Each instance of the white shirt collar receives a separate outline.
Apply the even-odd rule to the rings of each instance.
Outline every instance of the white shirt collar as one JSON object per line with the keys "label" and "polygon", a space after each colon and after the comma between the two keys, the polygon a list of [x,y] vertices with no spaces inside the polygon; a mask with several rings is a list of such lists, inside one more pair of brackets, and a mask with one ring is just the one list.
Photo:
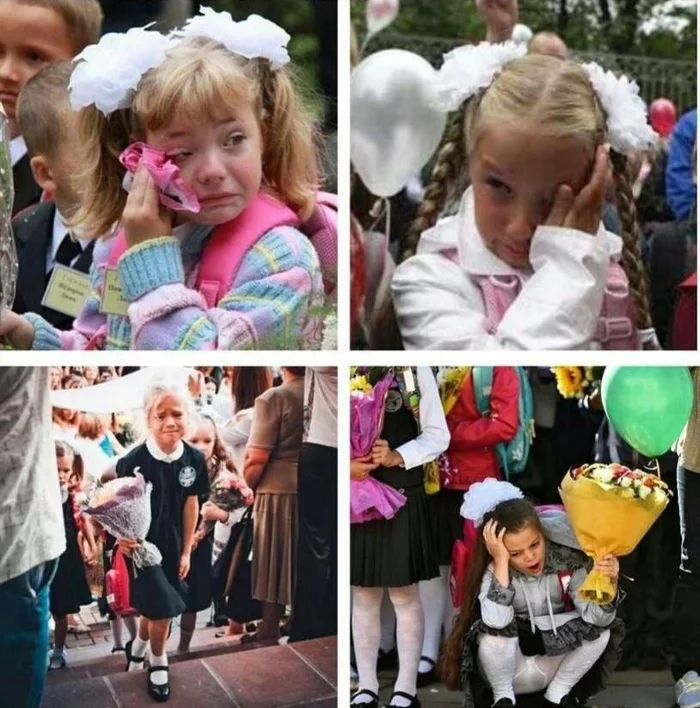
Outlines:
{"label": "white shirt collar", "polygon": [[177,446],[173,452],[169,454],[162,451],[158,446],[152,436],[149,436],[146,441],[147,448],[150,454],[158,461],[171,462],[179,460],[184,453],[184,445],[182,441],[179,441]]}
{"label": "white shirt collar", "polygon": [[[59,210],[56,207],[53,223],[51,247],[47,250],[45,271],[47,275],[54,267],[56,256],[59,248],[64,238],[69,231]],[[90,240],[78,239],[84,251],[88,247]],[[72,266],[80,256],[78,255],[73,260],[71,264]]]}
{"label": "white shirt collar", "polygon": [[13,168],[27,153],[27,147],[23,137],[20,135],[10,141],[10,149],[12,165]]}

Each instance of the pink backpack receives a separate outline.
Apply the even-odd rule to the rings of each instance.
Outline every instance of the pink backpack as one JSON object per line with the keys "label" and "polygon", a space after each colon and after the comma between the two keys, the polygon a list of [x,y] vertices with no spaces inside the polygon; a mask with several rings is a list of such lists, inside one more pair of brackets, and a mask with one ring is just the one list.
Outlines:
{"label": "pink backpack", "polygon": [[[633,303],[630,297],[629,284],[623,269],[618,263],[611,261],[608,268],[608,273],[602,308],[594,338],[605,350],[636,350],[641,348],[637,333]],[[487,329],[490,334],[494,334],[505,313],[520,292],[520,280],[515,276],[482,276],[475,279],[482,292],[486,308]]]}
{"label": "pink backpack", "polygon": [[115,546],[113,553],[111,568],[105,574],[105,587],[106,599],[110,608],[116,615],[123,616],[129,616],[138,614],[136,610],[131,606],[130,599],[130,581],[126,564],[120,546]]}
{"label": "pink backpack", "polygon": [[[302,223],[291,209],[268,195],[259,193],[250,205],[234,220],[216,227],[205,245],[199,267],[196,288],[204,297],[209,308],[214,307],[228,293],[247,252],[266,233],[275,227],[290,226],[297,228],[308,236],[318,254],[327,298],[334,301],[337,279],[337,195],[319,192],[314,210],[310,218]],[[120,229],[108,261],[108,267],[116,268],[120,257],[127,249],[124,233]]]}

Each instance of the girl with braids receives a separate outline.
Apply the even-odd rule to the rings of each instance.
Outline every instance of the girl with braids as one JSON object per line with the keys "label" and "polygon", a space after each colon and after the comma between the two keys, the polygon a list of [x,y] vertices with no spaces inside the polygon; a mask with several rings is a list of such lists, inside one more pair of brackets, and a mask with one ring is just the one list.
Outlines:
{"label": "girl with braids", "polygon": [[[619,661],[623,630],[621,621],[616,619],[616,608],[622,598],[621,590],[610,605],[601,605],[580,599],[576,593],[590,570],[591,562],[579,547],[565,513],[558,510],[537,511],[516,487],[508,483],[490,479],[472,486],[464,498],[462,514],[481,530],[470,563],[463,602],[440,662],[441,676],[449,688],[465,690],[464,707],[479,708],[491,705],[501,708],[513,708],[517,696],[544,692],[544,706],[578,707],[602,688]],[[596,563],[596,568],[611,579],[617,588],[619,561],[609,554]]]}
{"label": "girl with braids", "polygon": [[[438,78],[439,104],[454,113],[423,201],[392,283],[394,307],[404,346],[410,349],[519,349],[658,348],[647,305],[647,285],[639,247],[639,234],[625,153],[647,147],[655,139],[635,85],[592,64],[582,65],[548,56],[524,55],[524,48],[509,43],[460,48],[447,55]],[[607,180],[613,179],[623,238],[606,231],[600,221]],[[458,214],[437,221],[448,204],[458,202]],[[472,185],[463,191],[466,179]]]}
{"label": "girl with braids", "polygon": [[[139,28],[122,35],[109,35],[80,55],[71,79],[71,104],[80,114],[83,202],[71,222],[87,237],[102,237],[96,246],[89,297],[71,332],[60,332],[36,315],[4,317],[0,330],[16,348],[53,349],[231,349],[273,345],[277,348],[320,347],[319,305],[323,305],[324,293],[319,258],[312,242],[301,230],[317,208],[317,170],[313,123],[294,86],[286,46],[290,36],[279,27],[255,15],[237,24],[228,13],[207,10],[168,37]],[[116,268],[127,307],[100,308],[108,272]],[[116,222],[122,230],[111,238]]]}

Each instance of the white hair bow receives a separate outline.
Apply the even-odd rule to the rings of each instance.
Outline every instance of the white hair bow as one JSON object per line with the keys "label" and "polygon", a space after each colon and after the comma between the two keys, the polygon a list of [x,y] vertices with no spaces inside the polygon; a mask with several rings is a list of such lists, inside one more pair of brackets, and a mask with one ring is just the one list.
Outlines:
{"label": "white hair bow", "polygon": [[464,495],[464,500],[460,510],[461,517],[472,520],[476,527],[482,526],[484,516],[495,509],[502,502],[524,498],[523,492],[510,483],[489,478],[481,482],[473,484]]}

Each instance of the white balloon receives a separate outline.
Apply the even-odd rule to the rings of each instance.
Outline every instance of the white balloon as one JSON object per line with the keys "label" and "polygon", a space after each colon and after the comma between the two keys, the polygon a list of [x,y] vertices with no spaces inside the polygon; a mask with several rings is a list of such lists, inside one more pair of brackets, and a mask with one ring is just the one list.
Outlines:
{"label": "white balloon", "polygon": [[378,32],[390,25],[397,17],[399,9],[399,0],[367,0],[366,13],[367,28],[370,35]]}
{"label": "white balloon", "polygon": [[416,54],[402,50],[390,49],[370,55],[355,68],[351,76],[351,159],[355,169],[370,192],[378,196],[391,196],[399,192],[406,184],[428,161],[438,147],[445,128],[446,114],[432,106],[436,96],[435,81],[436,72],[426,60]]}
{"label": "white balloon", "polygon": [[533,32],[527,25],[521,24],[516,24],[513,29],[511,39],[515,42],[519,44],[527,44],[533,36]]}

